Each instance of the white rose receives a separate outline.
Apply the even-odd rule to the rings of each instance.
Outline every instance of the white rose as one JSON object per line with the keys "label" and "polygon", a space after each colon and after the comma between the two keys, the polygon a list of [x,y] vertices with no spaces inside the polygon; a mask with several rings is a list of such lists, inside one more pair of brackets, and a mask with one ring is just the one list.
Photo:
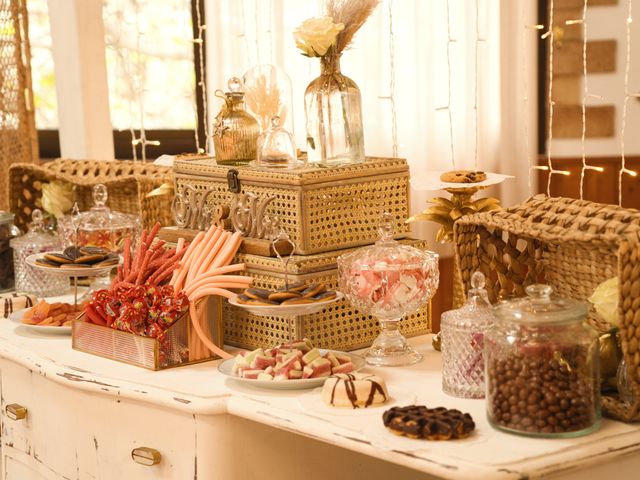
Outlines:
{"label": "white rose", "polygon": [[307,19],[294,31],[294,37],[297,47],[302,50],[304,55],[311,57],[321,57],[325,55],[331,46],[335,44],[337,36],[344,28],[344,24],[340,23],[335,24],[331,16],[320,17]]}
{"label": "white rose", "polygon": [[58,219],[63,217],[65,213],[71,209],[73,205],[73,186],[69,183],[58,181],[52,181],[52,182],[42,184],[42,206],[44,210],[53,215]]}

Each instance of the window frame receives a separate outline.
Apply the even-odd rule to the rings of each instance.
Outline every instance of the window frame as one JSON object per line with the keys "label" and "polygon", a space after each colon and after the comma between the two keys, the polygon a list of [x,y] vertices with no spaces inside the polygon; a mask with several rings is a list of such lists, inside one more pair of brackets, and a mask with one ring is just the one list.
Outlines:
{"label": "window frame", "polygon": [[[191,153],[196,151],[194,129],[144,129],[147,139],[160,141],[160,146],[146,145],[146,154],[148,159],[153,159],[163,154],[170,154]],[[201,146],[206,145],[204,109],[202,82],[206,85],[206,36],[203,36],[202,51],[203,57],[200,61],[200,50],[198,44],[193,41],[194,68],[195,72],[195,90],[198,136]],[[44,159],[60,158],[61,154],[59,131],[55,129],[38,129],[39,158]],[[114,154],[116,159],[133,159],[131,140],[131,134],[129,130],[113,130]],[[205,13],[205,0],[190,0],[193,38],[198,38],[197,6],[199,6],[203,24]],[[141,147],[137,147],[138,158],[141,158]],[[140,131],[136,129],[136,135]],[[203,69],[199,68],[202,63]]]}

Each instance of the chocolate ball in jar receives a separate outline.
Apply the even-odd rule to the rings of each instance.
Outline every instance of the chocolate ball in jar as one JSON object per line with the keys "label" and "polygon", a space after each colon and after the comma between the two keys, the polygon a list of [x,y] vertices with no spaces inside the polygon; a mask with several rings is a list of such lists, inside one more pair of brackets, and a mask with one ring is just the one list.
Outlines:
{"label": "chocolate ball in jar", "polygon": [[546,285],[533,285],[527,288],[528,298],[504,302],[496,307],[496,324],[489,329],[485,339],[487,417],[495,428],[525,435],[550,437],[570,437],[588,434],[599,427],[600,416],[598,334],[586,322],[587,304],[551,296],[552,288]]}

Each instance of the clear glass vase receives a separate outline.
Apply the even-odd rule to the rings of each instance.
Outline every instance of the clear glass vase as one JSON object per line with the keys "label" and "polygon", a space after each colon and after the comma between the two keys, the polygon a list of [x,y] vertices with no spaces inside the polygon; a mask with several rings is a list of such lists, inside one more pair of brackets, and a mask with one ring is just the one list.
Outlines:
{"label": "clear glass vase", "polygon": [[360,90],[353,80],[341,74],[340,69],[340,55],[328,55],[321,58],[321,75],[310,83],[305,92],[305,106],[307,137],[307,147],[308,161],[312,163],[329,165],[355,163],[364,161],[364,141]]}

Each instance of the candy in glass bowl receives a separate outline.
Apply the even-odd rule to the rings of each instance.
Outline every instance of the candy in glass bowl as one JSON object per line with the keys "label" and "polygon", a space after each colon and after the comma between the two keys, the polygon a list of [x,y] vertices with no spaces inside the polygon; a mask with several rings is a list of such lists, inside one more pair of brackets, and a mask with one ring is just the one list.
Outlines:
{"label": "candy in glass bowl", "polygon": [[409,346],[405,337],[399,332],[398,323],[405,315],[413,313],[429,301],[437,289],[439,278],[438,257],[436,253],[401,244],[393,240],[393,226],[394,218],[385,212],[379,230],[381,239],[375,244],[338,257],[339,280],[342,291],[353,305],[363,313],[377,317],[381,323],[382,331],[365,355],[369,364],[381,366],[398,366],[416,363],[422,359],[422,355]]}

